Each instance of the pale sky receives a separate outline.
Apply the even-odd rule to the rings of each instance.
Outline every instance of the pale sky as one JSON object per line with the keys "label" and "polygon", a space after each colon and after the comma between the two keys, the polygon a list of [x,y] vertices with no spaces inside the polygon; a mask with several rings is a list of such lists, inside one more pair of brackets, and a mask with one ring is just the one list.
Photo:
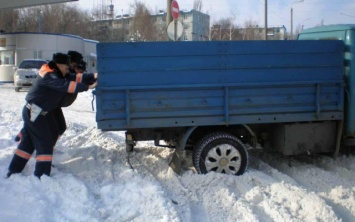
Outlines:
{"label": "pale sky", "polygon": [[[284,25],[290,32],[291,16],[291,5],[293,9],[293,29],[296,30],[297,26],[303,26],[307,28],[319,25],[323,19],[324,25],[331,24],[355,24],[355,0],[304,0],[303,2],[300,0],[268,0],[268,26],[279,26]],[[209,14],[211,17],[211,25],[216,21],[222,18],[232,18],[235,24],[244,26],[245,21],[249,20],[256,21],[260,26],[264,26],[264,4],[265,0],[203,0],[202,12]],[[112,2],[115,7],[115,14],[117,15],[122,13],[126,14],[131,10],[130,5],[136,0],[112,0]],[[167,0],[138,0],[142,2],[154,13],[161,9],[166,10],[166,4]],[[102,2],[108,5],[111,4],[111,0],[84,0],[79,0],[79,6],[84,8],[90,10],[94,7],[98,7]],[[177,0],[181,10],[192,10],[194,0]]]}

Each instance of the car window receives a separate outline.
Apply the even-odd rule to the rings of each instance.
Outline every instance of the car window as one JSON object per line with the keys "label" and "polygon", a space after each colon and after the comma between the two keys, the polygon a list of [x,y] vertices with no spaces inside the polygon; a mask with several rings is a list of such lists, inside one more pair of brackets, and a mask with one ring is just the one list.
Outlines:
{"label": "car window", "polygon": [[24,61],[20,64],[19,68],[22,69],[34,69],[32,68],[40,69],[42,65],[46,63],[45,61]]}

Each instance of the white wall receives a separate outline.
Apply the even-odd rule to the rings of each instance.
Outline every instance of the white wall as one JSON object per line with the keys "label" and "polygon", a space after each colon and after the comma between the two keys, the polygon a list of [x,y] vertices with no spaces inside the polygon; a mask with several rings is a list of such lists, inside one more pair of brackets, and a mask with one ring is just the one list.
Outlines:
{"label": "white wall", "polygon": [[[11,33],[7,34],[0,34],[0,41],[0,60],[4,61],[5,56],[7,62],[9,57],[13,57],[10,63],[6,64],[3,61],[0,65],[0,82],[13,82],[13,76],[14,72],[13,67],[18,65],[25,59],[37,58],[51,60],[54,53],[59,52],[67,53],[70,50],[78,51],[83,54],[84,58],[88,58],[91,62],[90,54],[96,55],[96,41],[86,40],[80,37],[71,35],[50,34],[32,33]],[[94,72],[96,69],[96,57],[95,60]],[[2,45],[1,44],[6,42],[6,46]],[[88,71],[92,70],[91,66]]]}
{"label": "white wall", "polygon": [[84,59],[87,63],[87,72],[97,73],[97,64],[96,47],[97,41],[88,40],[84,40],[84,49],[83,56],[84,54]]}

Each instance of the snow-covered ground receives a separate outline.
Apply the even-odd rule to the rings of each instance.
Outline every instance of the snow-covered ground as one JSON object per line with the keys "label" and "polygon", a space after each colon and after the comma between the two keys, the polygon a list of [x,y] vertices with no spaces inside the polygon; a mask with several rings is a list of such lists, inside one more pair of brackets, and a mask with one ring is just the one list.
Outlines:
{"label": "snow-covered ground", "polygon": [[42,176],[41,181],[33,176],[35,162],[32,157],[22,174],[14,175],[5,180],[7,169],[17,144],[13,141],[15,134],[22,128],[21,110],[24,104],[25,92],[16,93],[11,84],[0,84],[0,221],[33,221],[37,222],[64,221],[194,221],[264,221],[355,221],[355,156],[341,156],[336,160],[325,156],[288,158],[264,152],[251,151],[250,165],[246,173],[240,177],[211,173],[201,176],[189,170],[179,177],[167,166],[172,155],[172,150],[154,147],[151,143],[139,143],[130,159],[134,170],[127,165],[123,132],[102,132],[96,128],[95,115],[91,107],[92,93],[88,92],[80,94],[73,106],[63,109],[67,121],[68,129],[55,148],[52,173],[50,177]]}

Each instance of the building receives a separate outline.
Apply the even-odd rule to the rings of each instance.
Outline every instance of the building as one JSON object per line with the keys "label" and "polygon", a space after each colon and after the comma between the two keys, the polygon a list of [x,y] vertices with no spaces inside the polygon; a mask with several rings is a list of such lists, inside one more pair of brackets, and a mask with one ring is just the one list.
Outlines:
{"label": "building", "polygon": [[[283,24],[282,26],[274,26],[268,27],[267,33],[268,37],[268,40],[286,40],[288,37],[286,32],[286,28]],[[264,28],[261,29],[263,29],[262,34],[264,34]]]}
{"label": "building", "polygon": [[[180,39],[178,40],[183,41],[208,41],[209,39],[210,15],[197,11],[193,9],[194,10],[188,11],[180,11],[180,15],[178,19],[182,24],[184,29],[184,30]],[[156,26],[165,27],[167,26],[165,17],[167,13],[164,13],[162,17],[163,19],[162,23],[160,24],[156,22]]]}
{"label": "building", "polygon": [[51,60],[54,53],[59,52],[67,53],[70,50],[74,50],[82,53],[87,64],[87,72],[96,72],[96,47],[97,41],[84,39],[78,36],[62,34],[31,33],[30,33],[0,33],[0,82],[13,82],[14,68],[18,66],[24,59],[40,59]]}
{"label": "building", "polygon": [[[209,40],[209,33],[210,17],[209,15],[195,10],[189,11],[180,11],[178,20],[182,23],[183,27],[183,32],[178,41],[202,41]],[[106,37],[105,41],[134,41],[136,37],[136,30],[133,30],[133,23],[134,17],[127,14],[123,14],[111,19],[97,20],[96,19],[95,23],[99,23],[99,31],[103,35],[100,40]],[[166,12],[162,11],[156,14],[151,16],[152,21],[155,27],[156,31],[155,39],[150,41],[164,41],[168,40],[167,35]]]}
{"label": "building", "polygon": [[[211,27],[210,34],[210,39],[213,40],[264,40],[265,38],[265,32],[264,27],[258,27],[260,26],[252,27],[241,28],[227,27],[223,27],[220,25],[216,24]],[[285,26],[271,26],[273,27],[268,27],[267,33],[268,37],[268,40],[283,40],[287,39],[287,35]]]}
{"label": "building", "polygon": [[[256,39],[260,39],[260,40],[265,38],[265,31],[264,27],[260,27],[256,26],[258,27],[251,27],[243,28],[238,30],[241,35],[242,33],[243,39],[244,40],[252,40],[252,38]],[[283,24],[282,26],[272,26],[267,28],[267,32],[268,40],[286,40],[287,38],[286,28]]]}

